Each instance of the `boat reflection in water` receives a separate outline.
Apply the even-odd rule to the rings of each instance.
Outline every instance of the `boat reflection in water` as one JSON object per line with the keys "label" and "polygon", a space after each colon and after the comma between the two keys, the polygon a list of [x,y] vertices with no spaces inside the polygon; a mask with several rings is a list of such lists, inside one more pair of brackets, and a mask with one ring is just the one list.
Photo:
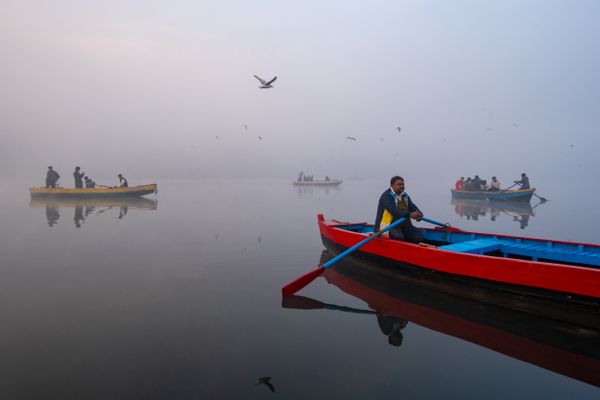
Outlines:
{"label": "boat reflection in water", "polygon": [[299,198],[309,198],[320,194],[324,194],[327,196],[335,192],[340,192],[341,188],[337,186],[294,186],[297,190]]}
{"label": "boat reflection in water", "polygon": [[92,215],[99,215],[114,209],[119,209],[117,219],[123,219],[127,214],[129,209],[148,210],[157,210],[157,200],[140,197],[133,198],[114,199],[106,198],[88,199],[66,198],[62,199],[58,198],[31,198],[29,206],[32,208],[45,208],[48,226],[52,227],[57,224],[60,217],[60,209],[70,208],[74,208],[74,223],[76,228],[80,228],[82,223]]}
{"label": "boat reflection in water", "polygon": [[469,220],[477,221],[481,217],[485,217],[489,214],[490,220],[495,222],[498,217],[505,215],[509,217],[514,221],[519,223],[521,229],[525,229],[529,222],[529,218],[535,216],[535,208],[544,203],[541,202],[533,206],[528,202],[495,201],[483,200],[456,199],[452,198],[451,203],[454,207],[455,213]]}
{"label": "boat reflection in water", "polygon": [[[470,342],[508,356],[595,386],[600,387],[600,316],[597,309],[557,304],[545,299],[528,300],[515,294],[500,293],[490,288],[475,288],[448,281],[432,273],[407,274],[354,260],[337,262],[336,266],[325,270],[323,277],[344,292],[365,302],[370,310],[361,310],[328,304],[301,296],[284,297],[283,308],[308,309],[323,309],[373,315],[390,344],[397,346],[404,340],[402,330],[409,322],[426,328]],[[322,256],[322,262],[332,258],[327,254]],[[404,347],[410,342],[408,336],[404,341]]]}

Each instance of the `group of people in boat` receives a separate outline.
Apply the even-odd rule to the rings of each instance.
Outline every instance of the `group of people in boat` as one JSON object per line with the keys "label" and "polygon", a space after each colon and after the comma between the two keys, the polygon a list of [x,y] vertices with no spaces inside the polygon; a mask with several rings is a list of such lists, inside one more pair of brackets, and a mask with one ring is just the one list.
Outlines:
{"label": "group of people in boat", "polygon": [[[90,177],[86,176],[84,172],[82,172],[80,167],[76,165],[73,175],[75,184],[75,188],[96,188],[96,183]],[[60,176],[56,170],[54,170],[52,166],[49,165],[46,177],[46,188],[58,188],[57,184]],[[128,183],[126,179],[121,173],[116,176],[119,178],[119,187],[128,187]]]}
{"label": "group of people in boat", "polygon": [[[477,175],[473,178],[469,177],[466,180],[463,176],[455,182],[455,190],[476,191],[501,191],[501,182],[494,176],[492,177],[490,182],[488,182]],[[514,185],[510,186],[520,185],[521,189],[530,189],[529,179],[525,173],[521,173],[521,179],[517,181],[514,181]]]}
{"label": "group of people in boat", "polygon": [[[306,175],[301,171],[298,177],[297,181],[300,182],[314,182],[314,176],[312,175]],[[327,176],[325,176],[324,180],[326,181],[330,181],[330,178]]]}

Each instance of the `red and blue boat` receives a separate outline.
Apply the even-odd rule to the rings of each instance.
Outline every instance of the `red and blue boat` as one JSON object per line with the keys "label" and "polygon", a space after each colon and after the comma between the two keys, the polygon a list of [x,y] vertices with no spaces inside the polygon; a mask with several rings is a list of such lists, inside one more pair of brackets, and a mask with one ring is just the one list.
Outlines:
{"label": "red and blue boat", "polygon": [[[353,258],[369,261],[393,270],[402,271],[412,270],[431,272],[444,277],[478,286],[492,287],[497,290],[532,296],[592,305],[597,319],[600,312],[600,245],[464,231],[447,226],[431,228],[419,228],[425,238],[423,246],[382,237],[374,238],[351,253]],[[373,225],[364,222],[352,223],[326,219],[319,213],[318,223],[322,240],[327,249],[335,253],[342,253],[373,235]]]}

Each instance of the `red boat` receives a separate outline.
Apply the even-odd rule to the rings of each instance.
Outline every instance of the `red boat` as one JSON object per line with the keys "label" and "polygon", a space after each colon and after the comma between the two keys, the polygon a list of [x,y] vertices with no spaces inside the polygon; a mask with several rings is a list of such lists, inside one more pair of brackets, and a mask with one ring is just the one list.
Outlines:
{"label": "red boat", "polygon": [[[369,261],[392,269],[432,271],[447,278],[510,292],[596,305],[596,316],[600,311],[600,245],[461,231],[452,227],[419,228],[425,238],[423,246],[384,238],[375,238],[354,252],[352,257]],[[335,220],[327,220],[319,213],[318,223],[324,245],[335,253],[339,253],[357,244],[373,233],[373,226],[363,222],[359,223],[340,222]]]}

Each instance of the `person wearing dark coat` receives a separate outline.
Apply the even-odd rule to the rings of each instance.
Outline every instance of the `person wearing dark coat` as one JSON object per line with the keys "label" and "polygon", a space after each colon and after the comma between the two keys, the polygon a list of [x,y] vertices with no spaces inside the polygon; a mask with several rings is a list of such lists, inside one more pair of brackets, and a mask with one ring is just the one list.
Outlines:
{"label": "person wearing dark coat", "polygon": [[521,175],[521,180],[517,181],[514,181],[515,184],[517,184],[521,185],[521,189],[530,189],[530,186],[529,179],[524,172]]}
{"label": "person wearing dark coat", "polygon": [[411,224],[411,219],[420,220],[424,216],[419,209],[412,201],[408,194],[404,190],[405,187],[403,178],[399,176],[393,176],[390,181],[391,187],[382,193],[379,200],[375,224],[375,233],[402,217],[408,219],[396,227],[389,230],[389,237],[396,240],[405,241],[416,244],[424,240],[423,234]]}
{"label": "person wearing dark coat", "polygon": [[85,175],[85,173],[81,172],[80,174],[80,167],[78,166],[76,166],[74,171],[73,174],[75,182],[75,187],[78,188],[83,188],[83,179],[82,179]]}
{"label": "person wearing dark coat", "polygon": [[119,181],[120,185],[119,187],[123,187],[126,188],[128,187],[128,183],[126,179],[122,174],[118,174]]}
{"label": "person wearing dark coat", "polygon": [[46,179],[46,188],[56,188],[56,184],[58,180],[60,177],[58,173],[54,170],[52,166],[49,166],[48,169]]}

